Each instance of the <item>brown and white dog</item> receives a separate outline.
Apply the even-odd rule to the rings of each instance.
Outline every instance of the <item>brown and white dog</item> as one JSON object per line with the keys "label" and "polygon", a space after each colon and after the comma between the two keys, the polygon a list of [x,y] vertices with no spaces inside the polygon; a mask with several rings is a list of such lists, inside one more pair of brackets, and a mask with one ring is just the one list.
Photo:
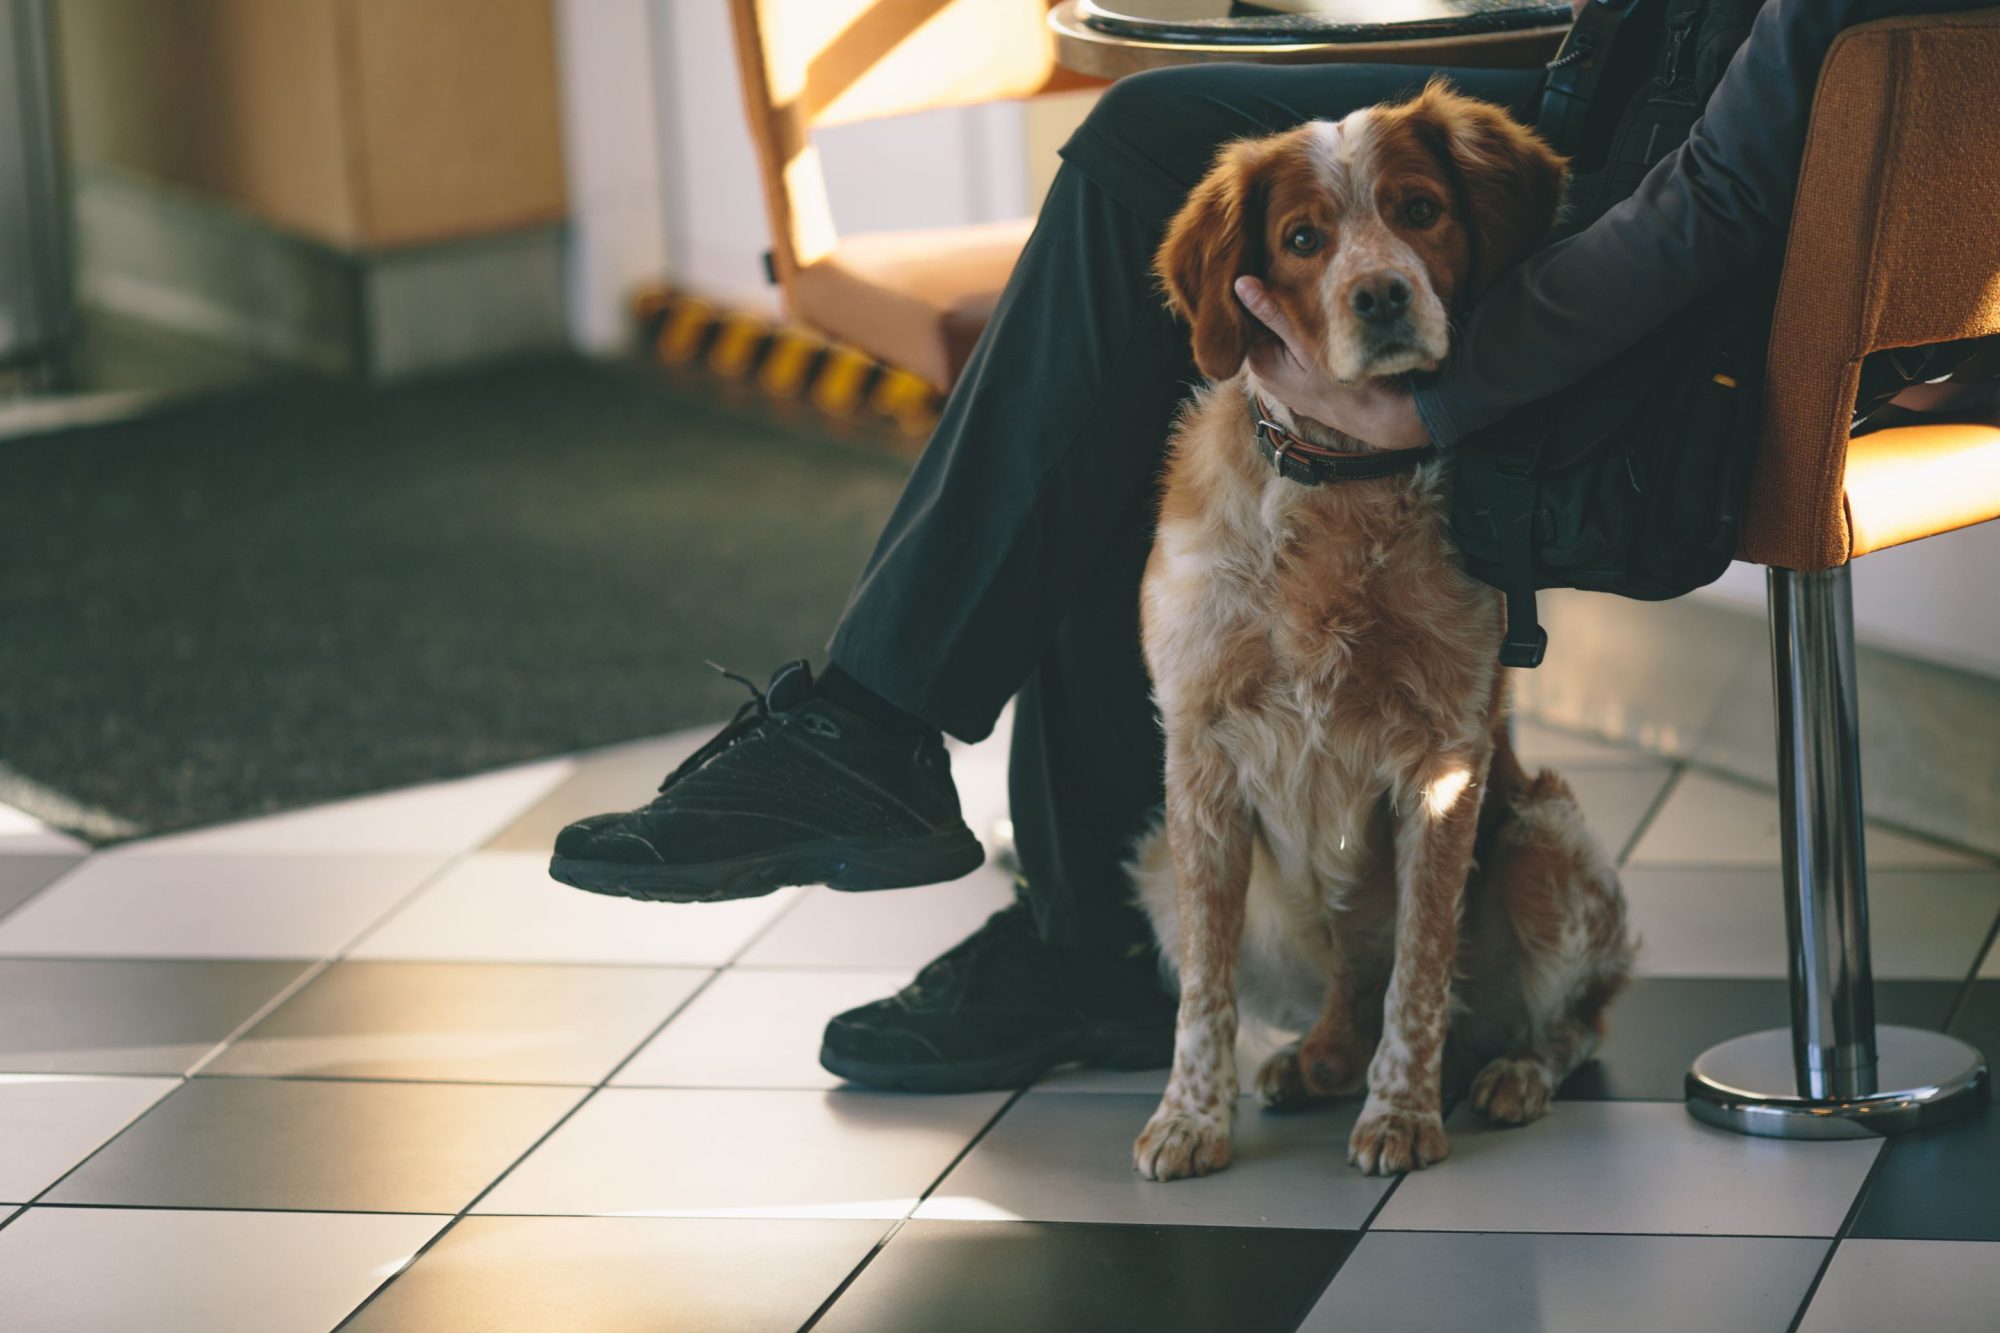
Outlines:
{"label": "brown and white dog", "polygon": [[1435,366],[1445,357],[1452,320],[1498,272],[1524,258],[1552,225],[1565,180],[1565,164],[1503,112],[1434,82],[1419,99],[1228,146],[1172,224],[1155,265],[1210,383],[1177,425],[1143,597],[1143,642],[1167,736],[1166,822],[1139,845],[1134,875],[1181,991],[1175,1061],[1165,1097],[1134,1145],[1136,1169],[1162,1181],[1226,1166],[1237,1094],[1237,1006],[1303,1036],[1264,1065],[1256,1085],[1269,1106],[1366,1092],[1348,1158],[1365,1172],[1395,1173],[1444,1159],[1443,1088],[1471,1076],[1472,1103],[1495,1121],[1526,1122],[1545,1113],[1557,1084],[1594,1050],[1604,1007],[1623,982],[1633,957],[1617,875],[1560,777],[1524,773],[1508,745],[1500,596],[1462,572],[1448,534],[1444,471],[1433,461],[1385,478],[1307,485],[1280,475],[1256,446],[1255,417],[1271,417],[1306,449],[1362,449],[1262,394],[1245,358],[1262,330],[1231,290],[1238,274],[1257,275],[1333,378],[1354,381]]}

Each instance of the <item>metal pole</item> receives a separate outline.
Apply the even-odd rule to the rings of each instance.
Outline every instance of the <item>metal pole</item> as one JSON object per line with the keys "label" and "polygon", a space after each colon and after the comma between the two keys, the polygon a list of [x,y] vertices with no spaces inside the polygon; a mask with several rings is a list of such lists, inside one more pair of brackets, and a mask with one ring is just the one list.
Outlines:
{"label": "metal pole", "polygon": [[1876,1092],[1877,1058],[1869,945],[1851,580],[1848,566],[1811,573],[1771,567],[1768,582],[1778,736],[1779,784],[1797,1094],[1815,1101],[1871,1096]]}

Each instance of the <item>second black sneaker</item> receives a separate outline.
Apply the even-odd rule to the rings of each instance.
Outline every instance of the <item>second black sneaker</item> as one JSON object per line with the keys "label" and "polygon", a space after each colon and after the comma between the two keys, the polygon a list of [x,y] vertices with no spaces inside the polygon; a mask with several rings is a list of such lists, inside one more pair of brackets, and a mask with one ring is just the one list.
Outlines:
{"label": "second black sneaker", "polygon": [[823,1067],[848,1080],[875,1088],[936,1093],[1019,1088],[1055,1066],[1073,1063],[1097,1069],[1138,1070],[1167,1067],[1174,1052],[1177,1000],[1163,985],[1154,950],[1142,944],[1112,953],[1064,949],[1040,939],[1028,906],[1019,900],[919,972],[915,979],[895,995],[838,1014],[826,1026],[820,1058]]}
{"label": "second black sneaker", "polygon": [[918,886],[958,878],[982,864],[984,850],[963,820],[942,739],[933,732],[895,730],[872,721],[819,694],[804,660],[780,667],[763,692],[746,682],[753,696],[732,722],[664,780],[654,801],[635,811],[591,816],[560,831],[549,872],[558,881],[593,892],[657,901],[706,902],[761,896],[783,886],[821,883],[846,892]]}

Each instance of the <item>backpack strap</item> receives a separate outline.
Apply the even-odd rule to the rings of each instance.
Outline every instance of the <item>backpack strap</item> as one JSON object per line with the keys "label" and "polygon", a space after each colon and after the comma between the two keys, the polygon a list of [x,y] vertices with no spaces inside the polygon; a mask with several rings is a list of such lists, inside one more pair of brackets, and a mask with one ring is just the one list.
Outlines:
{"label": "backpack strap", "polygon": [[1506,601],[1506,633],[1499,653],[1502,666],[1531,669],[1540,665],[1547,649],[1547,632],[1538,622],[1534,552],[1538,463],[1541,451],[1540,432],[1533,432],[1534,443],[1518,444],[1496,452],[1493,459],[1492,515],[1500,550],[1501,585]]}
{"label": "backpack strap", "polygon": [[1629,197],[1658,161],[1685,141],[1707,98],[1696,78],[1697,56],[1695,34],[1715,0],[1667,0],[1663,18],[1664,26],[1652,73],[1621,123],[1596,185],[1603,199],[1611,202]]}
{"label": "backpack strap", "polygon": [[1635,0],[1592,0],[1575,18],[1556,56],[1546,64],[1547,76],[1534,125],[1542,138],[1559,152],[1573,155],[1582,141],[1583,125],[1589,114],[1620,28]]}

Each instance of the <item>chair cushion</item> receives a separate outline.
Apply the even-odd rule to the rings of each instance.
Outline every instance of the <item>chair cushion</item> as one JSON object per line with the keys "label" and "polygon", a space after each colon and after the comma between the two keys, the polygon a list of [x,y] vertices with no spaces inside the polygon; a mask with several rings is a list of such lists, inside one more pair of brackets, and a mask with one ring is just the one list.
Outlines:
{"label": "chair cushion", "polygon": [[2000,517],[2000,426],[1980,424],[1925,424],[1886,429],[1854,438],[1848,446],[1844,484],[1851,557]]}
{"label": "chair cushion", "polygon": [[889,364],[947,388],[955,379],[987,322],[1033,226],[1033,218],[933,230],[866,233],[843,238],[829,255],[797,272],[788,294],[794,317],[828,335],[854,345]]}

